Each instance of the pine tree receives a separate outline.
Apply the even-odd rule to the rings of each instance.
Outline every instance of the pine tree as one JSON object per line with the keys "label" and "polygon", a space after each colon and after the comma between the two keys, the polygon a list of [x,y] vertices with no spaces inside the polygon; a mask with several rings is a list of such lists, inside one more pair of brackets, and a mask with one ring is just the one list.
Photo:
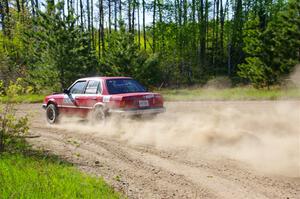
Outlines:
{"label": "pine tree", "polygon": [[[50,14],[40,12],[38,22],[39,32],[31,32],[30,37],[34,37],[36,39],[37,47],[40,51],[37,55],[39,60],[36,64],[36,67],[32,69],[31,75],[37,79],[39,75],[51,74],[50,77],[54,79],[48,83],[55,81],[55,79],[59,80],[61,88],[63,88],[79,77],[96,72],[97,60],[96,62],[95,53],[90,50],[90,38],[89,34],[81,31],[80,27],[76,26],[76,19],[72,9],[64,19],[62,16],[62,3],[58,3],[55,7],[55,11]],[[40,69],[44,69],[45,74],[41,73]]]}
{"label": "pine tree", "polygon": [[263,34],[265,44],[264,48],[265,54],[262,58],[266,64],[271,66],[273,70],[277,72],[279,75],[284,74],[288,74],[293,68],[296,64],[300,62],[300,5],[299,1],[295,0],[291,0],[285,8],[275,16],[273,20],[269,23],[266,30]]}
{"label": "pine tree", "polygon": [[246,54],[246,63],[240,64],[238,73],[241,77],[249,80],[257,87],[269,86],[279,82],[281,76],[289,73],[296,64],[300,62],[300,14],[300,4],[295,0],[291,0],[286,7],[282,8],[283,10],[278,13],[266,26],[261,26],[261,17],[253,14],[255,17],[250,17],[244,28],[243,40],[245,45],[243,50]]}

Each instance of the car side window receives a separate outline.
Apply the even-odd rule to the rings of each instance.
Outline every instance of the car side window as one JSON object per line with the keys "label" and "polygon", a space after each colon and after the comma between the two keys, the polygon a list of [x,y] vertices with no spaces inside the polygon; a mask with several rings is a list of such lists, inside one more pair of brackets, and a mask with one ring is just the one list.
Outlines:
{"label": "car side window", "polygon": [[86,86],[85,94],[97,94],[101,93],[99,91],[99,84],[100,82],[96,80],[90,80],[88,83],[87,88]]}
{"label": "car side window", "polygon": [[80,94],[84,93],[84,90],[86,86],[86,81],[80,81],[78,82],[77,82],[74,84],[70,90],[70,93],[73,94]]}

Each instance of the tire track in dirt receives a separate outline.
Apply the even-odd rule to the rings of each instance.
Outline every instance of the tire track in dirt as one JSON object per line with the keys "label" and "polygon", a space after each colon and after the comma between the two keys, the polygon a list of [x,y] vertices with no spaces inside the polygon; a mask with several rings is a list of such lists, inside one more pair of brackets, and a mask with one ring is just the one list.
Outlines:
{"label": "tire track in dirt", "polygon": [[[190,153],[191,148],[161,149],[150,145],[136,144],[129,143],[125,140],[120,140],[117,136],[113,137],[68,129],[61,126],[59,128],[46,126],[42,118],[43,113],[39,105],[22,105],[18,110],[24,113],[30,110],[35,110],[31,130],[34,133],[42,136],[36,139],[29,139],[34,146],[45,148],[75,164],[81,169],[86,172],[102,176],[113,186],[124,193],[130,198],[298,198],[300,195],[300,179],[280,176],[265,175],[254,170],[245,163],[230,159],[219,155],[204,151]],[[217,155],[214,157],[209,157],[212,155]]]}
{"label": "tire track in dirt", "polygon": [[[48,150],[52,151],[70,161],[80,165],[83,170],[90,173],[99,174],[114,185],[117,189],[122,191],[130,197],[135,198],[196,198],[200,195],[205,198],[211,198],[215,196],[200,187],[195,185],[187,180],[182,176],[176,175],[172,172],[162,170],[162,169],[151,164],[146,164],[141,161],[133,157],[121,148],[99,140],[97,143],[89,143],[85,141],[80,144],[80,146],[74,146],[67,141],[71,139],[74,141],[77,136],[65,136],[57,135],[55,130],[49,134],[48,134],[40,129],[33,129],[33,132],[42,135],[40,139],[33,142],[34,146],[42,146]],[[99,170],[99,165],[94,165],[95,161],[101,163],[101,167]]]}

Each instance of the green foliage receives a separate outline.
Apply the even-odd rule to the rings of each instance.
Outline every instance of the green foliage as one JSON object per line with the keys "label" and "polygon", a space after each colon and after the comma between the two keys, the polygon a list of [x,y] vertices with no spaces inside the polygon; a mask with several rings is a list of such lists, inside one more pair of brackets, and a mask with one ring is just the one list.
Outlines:
{"label": "green foliage", "polygon": [[[57,91],[69,84],[74,80],[82,76],[109,75],[132,76],[147,85],[156,86],[174,86],[198,84],[204,84],[210,79],[217,76],[227,76],[239,83],[241,79],[237,75],[258,87],[267,86],[280,83],[282,77],[290,73],[295,64],[299,62],[299,33],[299,4],[298,0],[250,1],[215,1],[209,0],[176,2],[178,1],[152,1],[145,6],[141,4],[140,11],[145,9],[152,14],[154,24],[148,24],[144,27],[141,19],[144,15],[132,15],[136,12],[128,12],[126,21],[122,20],[123,15],[117,16],[119,22],[114,30],[112,20],[108,21],[109,16],[113,16],[114,9],[103,12],[101,4],[93,11],[99,12],[100,16],[91,13],[92,8],[86,12],[79,7],[75,12],[73,8],[67,5],[65,0],[59,0],[55,5],[53,1],[45,1],[45,9],[30,8],[30,5],[18,9],[16,4],[9,4],[9,9],[4,9],[1,17],[6,18],[1,21],[0,40],[0,76],[8,86],[10,80],[15,81],[18,77],[22,77],[29,87],[26,93],[48,93],[53,90]],[[123,9],[138,9],[129,1],[123,3]],[[87,15],[89,20],[84,20]],[[137,22],[141,25],[138,29]]]}
{"label": "green foliage", "polygon": [[31,29],[32,25],[32,21],[29,17],[28,13],[24,12],[21,20],[19,15],[16,11],[12,9],[9,20],[9,26],[5,27],[9,29],[9,34],[5,35],[3,31],[0,31],[0,71],[0,75],[4,75],[3,76],[4,81],[15,80],[19,77],[26,77],[27,66],[31,59],[30,53],[32,48],[24,41],[25,35],[26,30]]}
{"label": "green foliage", "polygon": [[106,75],[111,76],[132,76],[147,85],[154,85],[160,82],[160,69],[158,68],[159,60],[158,56],[154,55],[150,57],[147,52],[143,51],[139,51],[138,45],[134,42],[134,38],[132,34],[125,31],[125,27],[123,25],[120,31],[112,33],[108,39],[109,51],[105,52],[105,56],[102,60],[102,65],[100,70]]}
{"label": "green foliage", "polygon": [[[12,102],[17,103],[42,103],[44,98],[45,98],[45,95],[39,94],[21,94],[23,95],[19,95],[14,97]],[[7,96],[0,96],[0,102],[2,103],[6,103],[12,100]]]}
{"label": "green foliage", "polygon": [[300,60],[299,54],[300,38],[300,5],[297,1],[291,0],[287,5],[281,8],[282,10],[267,24],[266,28],[261,28],[261,22],[255,14],[251,15],[250,20],[245,24],[244,35],[244,40],[245,46],[243,49],[247,56],[244,63],[239,65],[239,71],[238,73],[240,77],[247,79],[257,87],[269,86],[278,83],[281,77],[289,73],[292,69]]}
{"label": "green foliage", "polygon": [[159,85],[162,81],[162,71],[160,67],[161,60],[157,54],[155,54],[149,55],[144,52],[140,53],[142,54],[140,61],[144,61],[141,63],[141,66],[137,68],[136,69],[134,72],[134,77],[136,77],[139,81],[148,86],[152,86]]}
{"label": "green foliage", "polygon": [[80,172],[76,169],[65,163],[63,163],[59,160],[45,156],[40,157],[37,155],[33,156],[17,154],[7,154],[5,153],[0,156],[0,194],[2,198],[78,198],[120,198],[120,195],[107,185],[102,178],[90,177]]}
{"label": "green foliage", "polygon": [[259,19],[258,17],[254,15],[249,17],[254,18],[248,21],[245,25],[243,35],[243,40],[245,44],[243,50],[246,54],[250,54],[256,56],[260,56],[263,51],[263,45],[261,37],[261,30],[259,26]]}
{"label": "green foliage", "polygon": [[246,63],[244,64],[239,65],[239,67],[240,71],[238,73],[240,77],[247,79],[249,79],[253,85],[257,88],[268,86],[271,84],[271,79],[267,78],[272,74],[273,71],[268,67],[257,57],[247,57],[246,59]]}
{"label": "green foliage", "polygon": [[245,60],[247,63],[240,64],[239,67],[238,75],[243,78],[247,79],[256,87],[261,87],[268,86],[269,82],[267,78],[267,73],[272,72],[271,68],[264,63],[261,59],[263,53],[262,31],[260,25],[259,17],[255,15],[251,15],[252,19],[248,21],[245,25],[245,29],[243,34],[244,38],[245,47],[243,49],[247,56]]}
{"label": "green foliage", "polygon": [[105,57],[102,61],[103,67],[102,67],[108,75],[113,75],[120,76],[122,75],[127,76],[131,75],[136,67],[137,67],[138,61],[139,56],[138,47],[134,42],[133,40],[134,38],[132,34],[125,31],[125,27],[123,25],[121,29],[121,31],[112,33],[108,39],[108,43],[110,50],[106,52],[105,53]]}
{"label": "green foliage", "polygon": [[[89,35],[76,25],[76,19],[72,9],[66,17],[62,17],[63,3],[59,2],[55,7],[55,10],[51,14],[47,13],[39,12],[39,17],[37,20],[37,30],[33,29],[27,36],[35,38],[36,46],[40,51],[37,55],[37,62],[32,67],[30,74],[33,79],[49,86],[55,82],[59,82],[61,89],[68,85],[77,78],[91,74],[95,74],[97,62],[95,54],[92,50]],[[60,86],[55,85],[56,88]]]}
{"label": "green foliage", "polygon": [[295,0],[290,0],[283,10],[277,14],[274,18],[268,25],[266,31],[263,32],[263,37],[265,44],[265,49],[264,47],[265,54],[262,58],[264,62],[272,68],[272,69],[280,74],[288,74],[293,68],[296,64],[300,62],[299,48],[300,44],[300,5],[299,1]]}
{"label": "green foliage", "polygon": [[17,78],[16,82],[10,81],[8,88],[6,90],[6,95],[11,98],[13,99],[15,97],[19,95],[30,94],[32,93],[33,89],[31,86],[28,86],[27,82],[23,81],[25,80],[21,78]]}
{"label": "green foliage", "polygon": [[0,152],[3,152],[6,146],[13,146],[13,149],[16,150],[23,149],[25,146],[25,142],[23,138],[21,137],[27,134],[29,129],[28,124],[28,120],[27,116],[18,117],[16,116],[14,100],[22,88],[19,83],[21,82],[20,78],[16,83],[11,82],[9,86],[5,91],[8,100],[7,100],[5,104],[0,103]]}
{"label": "green foliage", "polygon": [[33,87],[29,85],[29,83],[24,80],[26,79],[21,78],[17,78],[15,82],[11,81],[9,81],[9,83],[7,87],[5,86],[4,81],[0,80],[0,97],[5,96],[9,99],[14,99],[20,95],[28,95],[33,94],[34,90],[34,88]]}

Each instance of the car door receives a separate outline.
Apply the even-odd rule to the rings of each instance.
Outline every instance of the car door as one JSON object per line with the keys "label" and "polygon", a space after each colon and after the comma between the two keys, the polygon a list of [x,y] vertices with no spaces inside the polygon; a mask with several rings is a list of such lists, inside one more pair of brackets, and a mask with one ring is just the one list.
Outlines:
{"label": "car door", "polygon": [[82,116],[86,116],[90,110],[92,110],[94,106],[97,102],[101,101],[102,97],[101,95],[102,87],[100,81],[101,80],[89,80],[85,89],[85,90],[84,94],[78,96],[77,95],[75,100],[79,107],[80,107],[80,111]]}
{"label": "car door", "polygon": [[82,81],[78,81],[73,84],[69,89],[69,93],[67,94],[65,94],[63,102],[63,112],[70,115],[82,115],[82,111],[80,107],[80,100],[77,99],[80,98],[84,93],[87,83],[87,81],[83,80]]}

